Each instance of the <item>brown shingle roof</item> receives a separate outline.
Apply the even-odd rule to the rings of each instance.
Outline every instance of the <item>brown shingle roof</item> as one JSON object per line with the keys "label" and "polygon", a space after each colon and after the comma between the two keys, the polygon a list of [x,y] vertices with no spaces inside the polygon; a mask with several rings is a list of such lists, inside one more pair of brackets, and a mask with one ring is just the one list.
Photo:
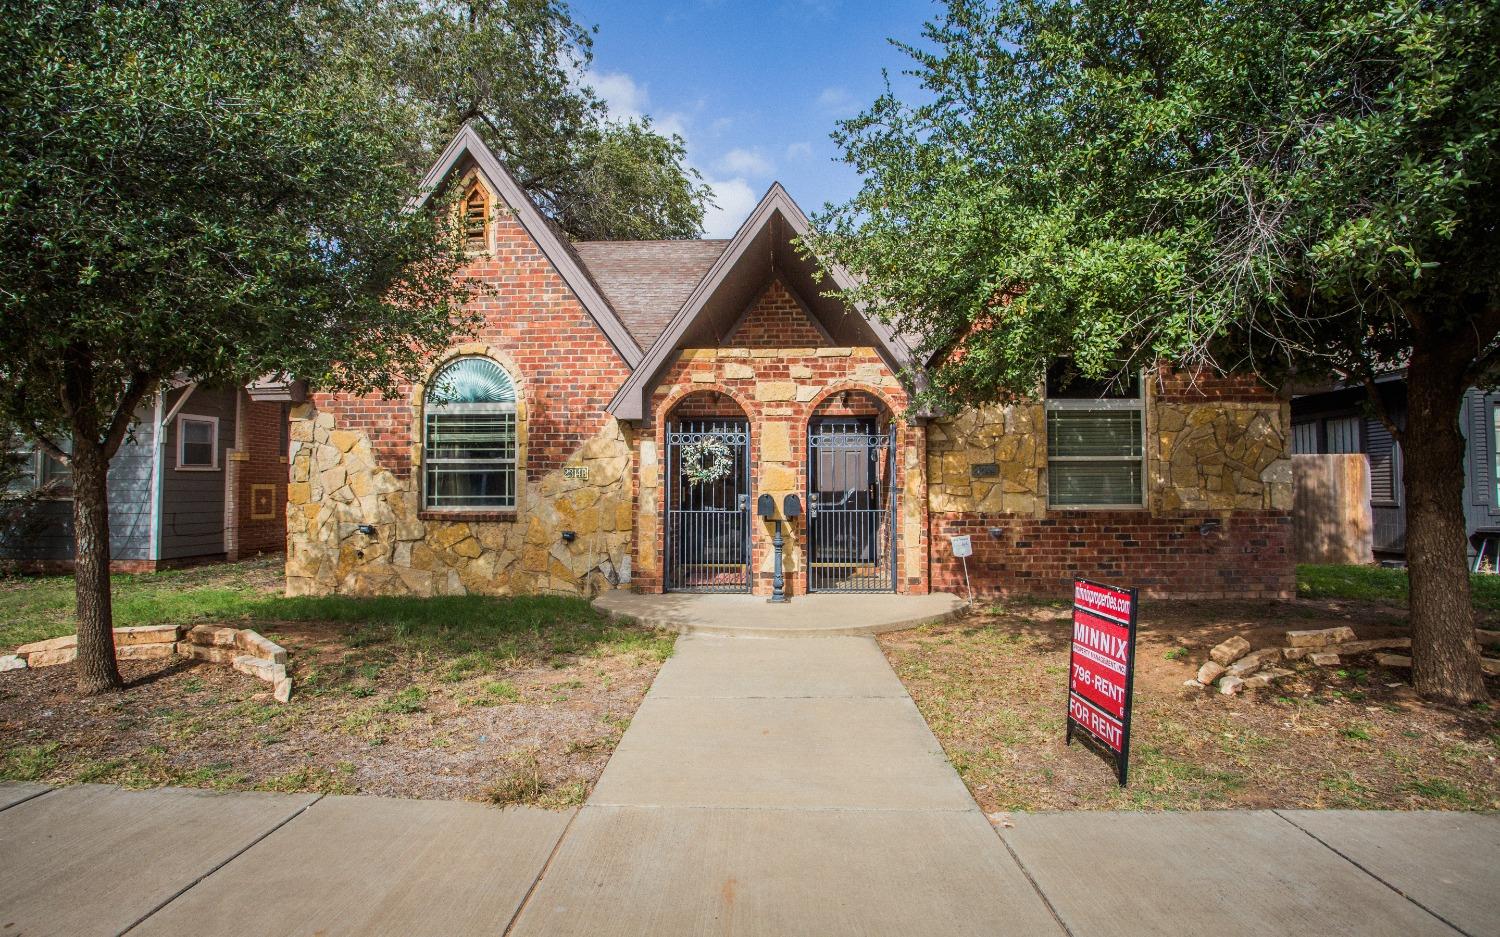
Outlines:
{"label": "brown shingle roof", "polygon": [[709,268],[725,249],[728,240],[701,239],[696,240],[628,241],[583,241],[572,245],[588,272],[642,348],[649,347],[661,333]]}

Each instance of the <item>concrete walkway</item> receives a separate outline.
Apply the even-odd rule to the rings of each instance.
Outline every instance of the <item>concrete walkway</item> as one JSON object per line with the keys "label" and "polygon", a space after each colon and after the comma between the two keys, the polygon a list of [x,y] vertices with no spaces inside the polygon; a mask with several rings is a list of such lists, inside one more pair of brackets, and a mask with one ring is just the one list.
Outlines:
{"label": "concrete walkway", "polygon": [[763,595],[681,593],[649,594],[611,589],[594,600],[595,607],[612,617],[683,634],[775,638],[867,635],[903,630],[950,619],[967,605],[961,597],[948,593],[910,594],[841,594],[817,593],[794,596],[786,603],[769,603]]}
{"label": "concrete walkway", "polygon": [[679,641],[586,805],[578,811],[500,810],[475,804],[339,797],[0,784],[0,935],[266,935],[685,935],[836,935],[1105,937],[1178,934],[1403,937],[1500,936],[1500,817],[1473,814],[1258,811],[1175,814],[1080,813],[1015,816],[1014,826],[995,831],[970,798],[872,638],[738,639],[693,635]]}

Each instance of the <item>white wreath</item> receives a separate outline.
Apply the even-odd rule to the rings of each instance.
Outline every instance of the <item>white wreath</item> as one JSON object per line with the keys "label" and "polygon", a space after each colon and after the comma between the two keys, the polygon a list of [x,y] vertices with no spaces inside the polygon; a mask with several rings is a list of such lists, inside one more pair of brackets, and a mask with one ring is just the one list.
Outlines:
{"label": "white wreath", "polygon": [[727,477],[733,469],[734,460],[729,446],[718,435],[706,435],[699,440],[684,446],[681,453],[682,475],[692,484],[707,484]]}

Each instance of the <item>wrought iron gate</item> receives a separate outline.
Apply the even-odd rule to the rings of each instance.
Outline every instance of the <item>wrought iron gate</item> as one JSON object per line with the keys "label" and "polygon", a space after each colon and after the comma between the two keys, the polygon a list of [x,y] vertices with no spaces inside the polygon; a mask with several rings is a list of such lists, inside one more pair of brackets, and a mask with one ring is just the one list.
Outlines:
{"label": "wrought iron gate", "polygon": [[822,419],[809,427],[808,554],[808,588],[814,592],[889,592],[895,589],[895,532],[899,492],[895,485],[895,428],[880,433],[871,419]]}
{"label": "wrought iron gate", "polygon": [[[681,420],[668,424],[666,437],[665,488],[666,521],[665,536],[665,587],[667,591],[741,593],[750,591],[750,541],[749,432],[747,421],[730,419]],[[690,463],[694,452],[702,453],[704,440],[717,439],[727,451],[730,468],[718,478],[695,480],[689,477],[694,466],[684,463],[684,450],[688,450]]]}

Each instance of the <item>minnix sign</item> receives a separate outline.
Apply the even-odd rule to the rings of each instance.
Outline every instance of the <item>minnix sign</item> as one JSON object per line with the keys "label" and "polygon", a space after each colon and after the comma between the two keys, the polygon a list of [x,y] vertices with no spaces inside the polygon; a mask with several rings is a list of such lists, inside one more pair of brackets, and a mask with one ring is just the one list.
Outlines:
{"label": "minnix sign", "polygon": [[1070,745],[1076,733],[1099,744],[1113,757],[1120,785],[1127,783],[1130,720],[1137,603],[1136,590],[1103,585],[1086,580],[1075,580],[1068,702],[1067,741]]}

